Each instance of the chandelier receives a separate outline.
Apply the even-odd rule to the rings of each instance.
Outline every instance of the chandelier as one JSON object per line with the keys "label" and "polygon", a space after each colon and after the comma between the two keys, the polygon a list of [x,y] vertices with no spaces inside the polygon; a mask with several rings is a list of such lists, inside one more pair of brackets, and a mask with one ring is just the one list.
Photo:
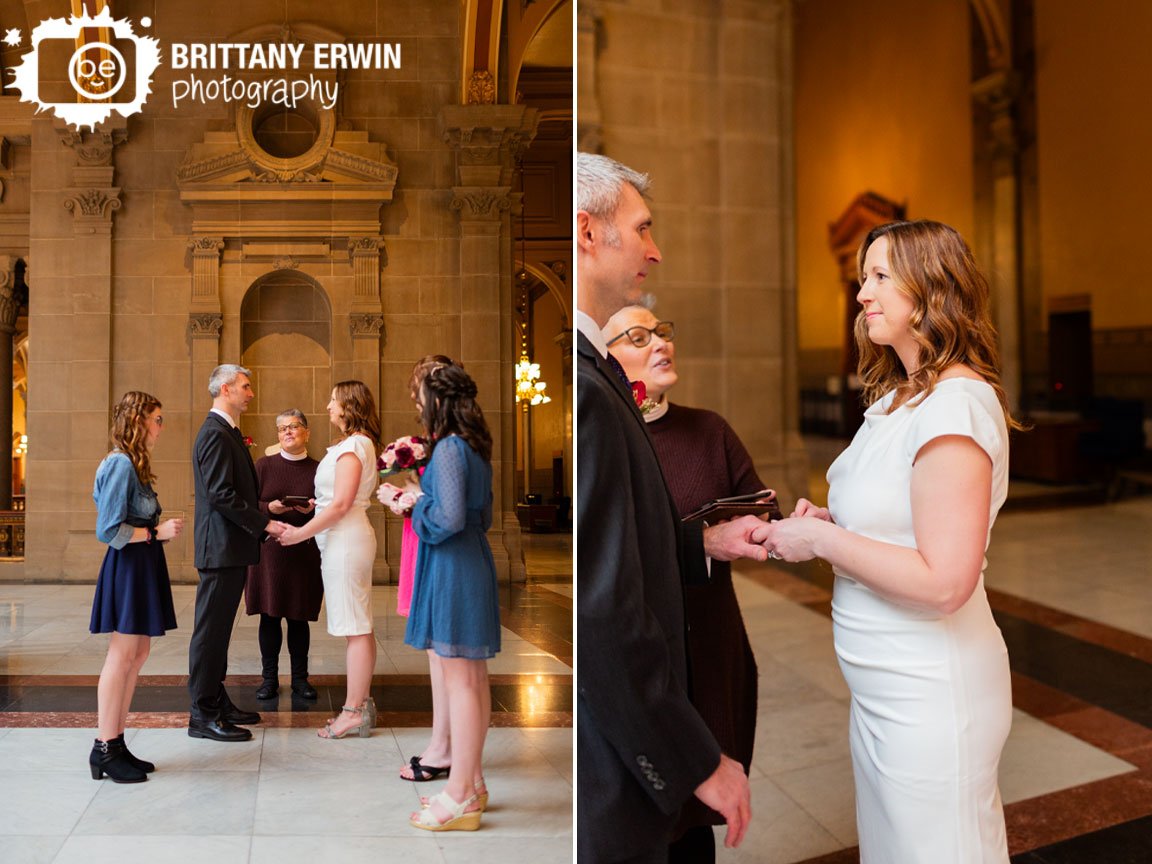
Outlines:
{"label": "chandelier", "polygon": [[516,382],[515,401],[520,402],[526,402],[525,407],[548,403],[552,399],[544,392],[547,386],[546,382],[540,380],[540,367],[538,363],[532,363],[526,352],[521,354],[515,370]]}

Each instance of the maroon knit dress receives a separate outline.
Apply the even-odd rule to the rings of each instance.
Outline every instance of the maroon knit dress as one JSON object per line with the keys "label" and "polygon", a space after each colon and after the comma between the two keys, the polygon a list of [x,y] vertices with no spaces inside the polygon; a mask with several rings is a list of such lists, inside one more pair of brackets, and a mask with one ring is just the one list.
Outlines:
{"label": "maroon knit dress", "polygon": [[[260,613],[292,620],[314,621],[318,619],[323,593],[320,569],[320,551],[312,539],[293,546],[281,546],[273,540],[261,544],[261,562],[248,568],[245,596],[246,613],[250,615]],[[259,483],[259,509],[273,519],[295,526],[302,526],[312,519],[313,513],[304,514],[291,510],[279,515],[269,513],[268,503],[288,495],[315,497],[314,480],[319,462],[310,457],[300,460],[288,460],[277,453],[259,459],[255,465]]]}
{"label": "maroon knit dress", "polygon": [[[709,585],[685,585],[687,644],[691,683],[691,700],[716,738],[723,752],[749,769],[753,751],[757,706],[757,667],[737,601],[728,562],[712,561]],[[750,455],[728,423],[718,413],[670,404],[666,414],[647,425],[674,502],[681,516],[716,498],[753,493],[765,487],[755,472]],[[693,797],[685,806],[674,836],[693,826],[724,824],[724,818]]]}

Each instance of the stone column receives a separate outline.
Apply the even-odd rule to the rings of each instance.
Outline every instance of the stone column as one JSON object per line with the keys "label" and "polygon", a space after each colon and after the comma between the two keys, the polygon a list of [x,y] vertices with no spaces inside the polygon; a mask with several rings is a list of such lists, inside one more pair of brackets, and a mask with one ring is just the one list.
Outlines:
{"label": "stone column", "polygon": [[[565,485],[569,498],[574,497],[574,490],[571,481],[573,474],[573,402],[574,391],[573,386],[573,330],[563,330],[552,340],[561,347],[563,372],[561,390],[563,402],[564,442],[564,466],[570,480]],[[574,515],[574,507],[568,512],[568,518],[572,519]]]}
{"label": "stone column", "polygon": [[94,510],[90,492],[93,472],[106,453],[111,393],[112,248],[113,215],[120,208],[120,188],[114,185],[113,149],[128,137],[123,119],[100,125],[95,132],[78,132],[45,116],[32,121],[32,147],[36,168],[32,176],[33,205],[30,229],[30,253],[39,263],[37,301],[31,312],[30,331],[35,333],[36,349],[30,357],[28,427],[29,436],[26,571],[27,578],[90,582],[98,569],[103,550],[93,539]]}
{"label": "stone column", "polygon": [[1024,372],[1020,300],[1021,288],[1019,251],[1021,247],[1020,224],[1020,185],[1018,169],[1019,148],[1014,114],[1018,85],[1015,75],[1010,70],[1004,69],[989,75],[973,84],[974,105],[977,109],[974,126],[977,131],[976,152],[978,182],[982,187],[977,194],[977,204],[982,228],[979,237],[980,264],[991,284],[993,315],[999,338],[1001,380],[1010,405],[1015,412],[1020,408]]}
{"label": "stone column", "polygon": [[353,354],[352,359],[353,377],[366,383],[376,397],[382,399],[381,354],[383,331],[380,260],[384,242],[380,236],[349,239],[349,258],[354,276],[354,285],[350,321]]}
{"label": "stone column", "polygon": [[520,581],[526,580],[514,502],[515,436],[513,306],[512,241],[510,217],[515,158],[534,137],[538,120],[537,111],[522,106],[496,105],[450,106],[443,108],[438,119],[444,140],[456,153],[456,183],[451,207],[460,217],[460,274],[462,305],[461,359],[477,382],[481,401],[493,435],[494,511],[493,552],[500,577]]}
{"label": "stone column", "polygon": [[0,384],[0,460],[0,510],[10,510],[12,506],[12,435],[13,405],[11,383],[13,379],[13,338],[21,300],[15,296],[15,264],[17,260],[14,256],[0,256],[0,382],[9,382],[7,386]]}

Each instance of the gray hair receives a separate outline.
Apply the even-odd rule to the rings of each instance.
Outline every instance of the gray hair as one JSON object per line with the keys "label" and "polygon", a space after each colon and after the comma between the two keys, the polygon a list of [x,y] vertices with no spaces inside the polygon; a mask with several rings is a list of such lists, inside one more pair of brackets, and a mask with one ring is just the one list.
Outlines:
{"label": "gray hair", "polygon": [[208,384],[208,390],[213,399],[219,396],[223,385],[234,383],[239,375],[244,375],[251,378],[250,370],[235,364],[224,364],[216,367],[211,374]]}
{"label": "gray hair", "polygon": [[277,414],[275,419],[278,426],[280,418],[291,417],[299,421],[304,428],[308,428],[308,422],[306,417],[300,409],[296,408],[289,408]]}
{"label": "gray hair", "polygon": [[609,220],[614,215],[619,203],[623,184],[627,183],[633,186],[642,197],[647,197],[650,183],[648,175],[634,170],[606,156],[582,152],[577,153],[577,209],[600,219]]}

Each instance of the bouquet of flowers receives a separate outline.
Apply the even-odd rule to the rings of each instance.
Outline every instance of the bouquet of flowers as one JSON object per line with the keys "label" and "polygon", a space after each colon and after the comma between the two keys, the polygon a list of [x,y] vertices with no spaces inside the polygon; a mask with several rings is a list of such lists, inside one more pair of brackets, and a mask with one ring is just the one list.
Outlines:
{"label": "bouquet of flowers", "polygon": [[[416,472],[429,462],[429,449],[427,440],[418,436],[404,436],[386,446],[378,460],[377,467],[381,480],[406,472]],[[385,481],[378,489],[377,494],[380,501],[397,515],[404,516],[409,515],[419,495],[409,484],[402,488]]]}
{"label": "bouquet of flowers", "polygon": [[427,442],[424,438],[417,436],[404,436],[386,446],[377,463],[377,468],[381,479],[407,471],[415,471],[427,464],[429,458]]}

